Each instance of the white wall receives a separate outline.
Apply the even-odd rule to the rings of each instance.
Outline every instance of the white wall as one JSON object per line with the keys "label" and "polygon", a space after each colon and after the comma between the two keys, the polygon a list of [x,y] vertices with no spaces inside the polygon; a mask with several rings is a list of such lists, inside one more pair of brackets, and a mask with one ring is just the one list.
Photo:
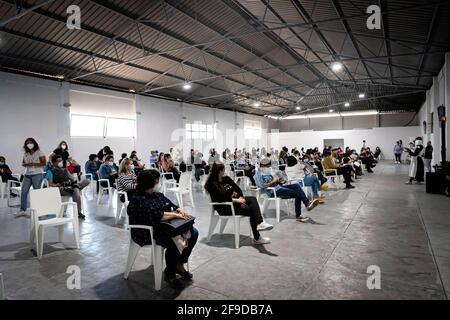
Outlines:
{"label": "white wall", "polygon": [[[35,78],[31,77],[0,72],[0,107],[1,111],[0,126],[0,134],[3,138],[0,147],[0,154],[5,156],[9,164],[14,172],[21,172],[22,144],[27,137],[35,137],[40,144],[43,152],[47,155],[52,152],[61,140],[67,140],[72,156],[83,166],[90,153],[97,153],[104,145],[109,145],[118,159],[123,152],[128,154],[133,150],[137,150],[140,157],[148,164],[150,150],[168,151],[170,147],[181,148],[185,145],[179,143],[184,132],[185,123],[201,121],[205,124],[216,124],[218,133],[215,141],[202,143],[197,149],[205,151],[212,147],[216,147],[219,152],[226,147],[233,148],[236,144],[254,146],[256,142],[245,141],[243,134],[244,120],[249,119],[261,121],[262,127],[267,128],[268,124],[266,118],[223,110],[219,110],[167,100],[141,96],[103,89]],[[92,108],[96,108],[100,101],[119,101],[125,99],[133,99],[136,110],[136,137],[127,139],[121,138],[70,138],[70,108],[63,107],[63,103],[70,103],[70,90],[74,90],[89,93],[83,103],[92,104]],[[264,134],[259,144],[266,146],[266,135]],[[98,96],[107,97],[99,100]]]}
{"label": "white wall", "polygon": [[[433,163],[439,163],[441,160],[441,130],[439,126],[439,122],[437,109],[440,105],[444,105],[446,108],[446,117],[449,118],[450,112],[450,53],[446,53],[445,59],[445,63],[438,76],[433,78],[433,86],[426,92],[426,100],[419,113],[419,123],[421,135],[424,139],[424,141],[431,141],[434,148],[433,157]],[[450,130],[447,129],[449,124],[447,120],[446,133],[446,157],[448,162],[450,159],[450,148],[449,150]],[[433,134],[431,130],[430,122],[431,118],[431,113],[433,113]],[[424,133],[422,122],[427,121],[427,129]]]}
{"label": "white wall", "polygon": [[295,147],[299,149],[304,146],[305,149],[317,147],[320,149],[324,148],[323,139],[344,139],[344,145],[349,147],[358,151],[362,146],[362,141],[366,139],[366,144],[374,151],[378,145],[381,149],[385,159],[393,159],[393,148],[396,141],[401,139],[405,143],[411,141],[419,135],[420,131],[420,127],[387,127],[383,128],[364,129],[344,130],[314,131],[287,132],[270,133],[269,146],[279,150],[284,146],[287,146],[289,150]]}

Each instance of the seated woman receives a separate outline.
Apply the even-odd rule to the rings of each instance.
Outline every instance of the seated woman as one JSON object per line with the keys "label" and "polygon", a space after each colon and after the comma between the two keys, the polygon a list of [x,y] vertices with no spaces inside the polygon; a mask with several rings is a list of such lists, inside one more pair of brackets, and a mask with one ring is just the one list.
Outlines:
{"label": "seated woman", "polygon": [[96,154],[92,154],[89,156],[89,160],[85,163],[85,173],[87,174],[91,174],[94,180],[98,180],[99,178],[99,171],[98,173],[99,168],[98,163],[98,159]]}
{"label": "seated woman", "polygon": [[309,155],[305,154],[303,158],[303,162],[300,164],[294,156],[289,156],[287,159],[287,165],[286,172],[290,179],[298,180],[302,179],[304,186],[311,187],[314,199],[318,200],[320,204],[324,203],[323,197],[319,196],[318,190],[326,191],[329,187],[322,185],[318,177],[314,174],[315,170],[309,163]]}
{"label": "seated woman", "polygon": [[[153,226],[154,230],[154,237],[157,244],[166,248],[165,255],[166,266],[164,279],[174,288],[179,289],[183,287],[183,283],[177,278],[176,274],[178,274],[185,280],[192,281],[193,275],[184,268],[184,264],[187,263],[189,258],[198,238],[198,231],[193,227],[190,228],[190,237],[187,241],[187,247],[180,251],[172,238],[173,237],[163,232],[160,222],[176,219],[187,219],[190,215],[179,208],[168,199],[162,193],[158,192],[160,175],[158,171],[154,170],[145,170],[137,177],[137,193],[130,201],[127,211],[131,225],[144,225]],[[141,246],[150,245],[152,241],[149,230],[135,229],[131,229],[131,236],[134,242]]]}
{"label": "seated woman", "polygon": [[170,154],[165,154],[162,161],[161,170],[164,173],[172,173],[173,177],[173,180],[174,178],[178,184],[179,182],[181,173],[180,175],[180,173],[176,167],[175,168],[174,163]]}
{"label": "seated woman", "polygon": [[82,175],[81,168],[81,167],[76,160],[75,160],[71,157],[69,157],[66,164],[67,164],[67,170],[68,170],[70,174],[76,174],[78,179],[79,180],[80,180]]}
{"label": "seated woman", "polygon": [[[129,200],[132,199],[135,194],[136,190],[136,177],[133,171],[134,167],[133,160],[126,158],[123,159],[119,168],[119,172],[117,190],[121,192],[126,192]],[[123,202],[126,200],[121,198],[121,201]]]}
{"label": "seated woman", "polygon": [[[259,231],[268,230],[273,228],[273,226],[265,222],[262,217],[257,199],[254,197],[244,197],[242,191],[231,178],[225,175],[225,166],[221,163],[214,163],[212,166],[211,171],[205,186],[206,191],[209,193],[213,202],[233,202],[235,214],[249,216],[254,239],[253,244],[265,244],[270,243],[270,238],[261,237]],[[224,206],[216,206],[215,208],[220,215],[227,216],[232,215],[231,208]]]}
{"label": "seated woman", "polygon": [[12,176],[12,172],[9,167],[6,163],[6,158],[2,156],[0,156],[0,176],[2,179],[3,183],[5,183],[10,180],[15,181],[19,181],[18,179]]}
{"label": "seated woman", "polygon": [[[111,154],[110,156],[106,156],[105,161],[100,167],[99,170],[99,175],[100,179],[108,179],[110,183],[110,186],[113,187],[115,183],[115,181],[118,177],[117,169],[115,164],[114,163],[114,158]],[[105,185],[102,186],[105,187]]]}

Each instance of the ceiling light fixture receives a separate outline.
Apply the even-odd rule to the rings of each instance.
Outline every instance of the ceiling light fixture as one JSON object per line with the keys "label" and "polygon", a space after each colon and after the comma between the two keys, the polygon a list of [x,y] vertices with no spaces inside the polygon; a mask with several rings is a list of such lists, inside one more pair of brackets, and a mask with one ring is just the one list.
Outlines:
{"label": "ceiling light fixture", "polygon": [[253,105],[255,107],[260,107],[261,105],[262,104],[258,101],[255,101]]}
{"label": "ceiling light fixture", "polygon": [[341,70],[343,67],[342,63],[338,62],[336,62],[331,65],[332,70],[336,72]]}
{"label": "ceiling light fixture", "polygon": [[359,96],[360,100],[361,99],[365,98],[365,93],[360,93]]}
{"label": "ceiling light fixture", "polygon": [[335,111],[332,109],[329,110],[330,114],[331,113]]}
{"label": "ceiling light fixture", "polygon": [[345,107],[349,107],[350,105],[349,101],[348,103],[347,101],[344,105]]}
{"label": "ceiling light fixture", "polygon": [[301,110],[301,108],[302,107],[298,106],[297,105],[296,110]]}
{"label": "ceiling light fixture", "polygon": [[187,82],[183,85],[183,89],[185,90],[189,90],[193,87],[192,86],[189,82]]}

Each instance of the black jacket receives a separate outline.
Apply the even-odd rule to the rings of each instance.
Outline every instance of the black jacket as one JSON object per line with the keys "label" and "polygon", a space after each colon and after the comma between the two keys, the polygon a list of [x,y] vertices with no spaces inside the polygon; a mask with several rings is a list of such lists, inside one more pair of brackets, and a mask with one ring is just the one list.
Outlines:
{"label": "black jacket", "polygon": [[[243,197],[243,193],[239,186],[229,177],[223,177],[221,182],[207,184],[205,187],[211,197],[212,202],[232,202],[232,196],[235,191],[239,197]],[[231,209],[227,206],[215,206],[215,208],[220,215],[232,215]],[[239,204],[233,204],[236,210],[239,206]]]}

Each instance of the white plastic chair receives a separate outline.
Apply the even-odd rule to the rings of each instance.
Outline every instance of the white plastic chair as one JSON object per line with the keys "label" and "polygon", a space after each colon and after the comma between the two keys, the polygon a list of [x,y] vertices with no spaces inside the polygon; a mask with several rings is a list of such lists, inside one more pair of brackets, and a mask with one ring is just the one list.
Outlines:
{"label": "white plastic chair", "polygon": [[[119,191],[117,193],[117,204],[115,218],[115,224],[117,225],[119,222],[120,218],[122,214],[123,209],[125,209],[126,224],[128,225],[129,224],[128,219],[128,215],[126,212],[129,202],[128,196],[127,192]],[[121,201],[120,196],[123,195],[125,201],[123,202]]]}
{"label": "white plastic chair", "polygon": [[131,271],[137,256],[141,247],[136,243],[133,240],[131,236],[131,229],[144,229],[149,231],[151,236],[151,241],[152,245],[147,245],[141,248],[150,248],[151,252],[150,265],[154,265],[155,290],[158,291],[161,289],[162,283],[162,279],[164,259],[164,254],[165,248],[157,245],[154,239],[154,234],[152,226],[138,225],[129,225],[130,235],[130,243],[127,262],[124,274],[124,279],[128,279],[129,275]]}
{"label": "white plastic chair", "polygon": [[3,199],[5,195],[5,193],[7,189],[7,182],[3,182],[2,178],[1,177],[0,175],[0,199]]}
{"label": "white plastic chair", "polygon": [[[210,204],[212,209],[211,212],[210,222],[208,232],[207,240],[209,241],[220,219],[221,222],[220,227],[219,234],[222,234],[228,221],[233,219],[234,224],[235,248],[238,249],[240,242],[240,221],[243,219],[248,219],[249,222],[249,216],[237,215],[235,213],[234,207],[232,202],[211,202]],[[223,216],[219,215],[214,207],[215,205],[220,206],[228,206],[231,208],[232,216]],[[250,236],[252,233],[250,225]]]}
{"label": "white plastic chair", "polygon": [[[49,227],[58,227],[59,231],[59,241],[62,242],[63,233],[65,224],[72,224],[76,244],[76,248],[80,249],[80,240],[78,219],[77,212],[77,204],[73,202],[62,202],[59,190],[58,188],[44,188],[46,189],[32,190],[30,192],[30,203],[31,221],[30,242],[30,246],[35,245],[38,259],[41,259],[43,254],[44,232],[44,228]],[[73,209],[72,217],[63,217],[64,207],[71,205]],[[39,220],[40,216],[55,215],[55,217],[44,220]]]}
{"label": "white plastic chair", "polygon": [[192,177],[191,179],[192,172],[182,172],[180,176],[179,184],[175,182],[173,187],[167,188],[166,192],[174,192],[175,194],[180,208],[183,208],[183,195],[185,194],[189,194],[191,202],[192,207],[195,208],[194,199],[193,201],[192,181]]}
{"label": "white plastic chair", "polygon": [[[98,194],[97,205],[100,205],[100,203],[102,199],[102,197],[105,191],[107,191],[109,197],[108,204],[110,207],[111,205],[113,200],[113,196],[114,188],[112,188],[108,179],[99,179],[99,187]],[[107,184],[107,187],[103,187],[102,182]]]}
{"label": "white plastic chair", "polygon": [[89,186],[94,194],[98,192],[97,187],[96,179],[95,181],[94,178],[93,174],[88,173],[88,174],[83,175],[86,177],[84,178],[88,180],[92,183],[89,184]]}
{"label": "white plastic chair", "polygon": [[7,185],[7,190],[6,188],[7,196],[7,203],[8,207],[10,206],[11,198],[11,193],[16,194],[20,202],[21,193],[21,189],[22,183],[18,181],[10,180],[8,180]]}
{"label": "white plastic chair", "polygon": [[161,176],[162,192],[165,196],[166,195],[168,186],[174,186],[176,183],[176,181],[172,172],[161,172],[160,174]]}
{"label": "white plastic chair", "polygon": [[[267,197],[269,196],[264,197],[263,204],[262,203],[261,213],[264,215],[265,210],[269,207],[270,203],[273,202],[275,203],[276,215],[276,217],[278,224],[281,220],[281,200],[285,200],[288,211],[287,211],[289,216],[290,214],[290,203],[292,199],[284,199],[277,197],[276,191],[274,187],[268,187],[267,190],[272,190],[273,194],[273,197]],[[261,198],[262,196],[261,191],[259,188],[258,191],[260,195]]]}
{"label": "white plastic chair", "polygon": [[[243,186],[244,190],[248,190],[248,186],[251,184],[250,179],[250,178],[245,175],[245,171],[243,170],[236,170],[235,168],[234,173],[234,175],[236,184],[239,184],[242,180],[243,182]],[[242,175],[238,175],[239,172]]]}
{"label": "white plastic chair", "polygon": [[342,175],[338,175],[337,169],[325,169],[325,167],[322,161],[322,165],[324,172],[324,176],[331,179],[329,180],[337,186],[339,184],[337,183],[342,183],[343,179],[343,177]]}
{"label": "white plastic chair", "polygon": [[5,290],[4,288],[3,275],[4,274],[0,273],[0,300],[6,300]]}

